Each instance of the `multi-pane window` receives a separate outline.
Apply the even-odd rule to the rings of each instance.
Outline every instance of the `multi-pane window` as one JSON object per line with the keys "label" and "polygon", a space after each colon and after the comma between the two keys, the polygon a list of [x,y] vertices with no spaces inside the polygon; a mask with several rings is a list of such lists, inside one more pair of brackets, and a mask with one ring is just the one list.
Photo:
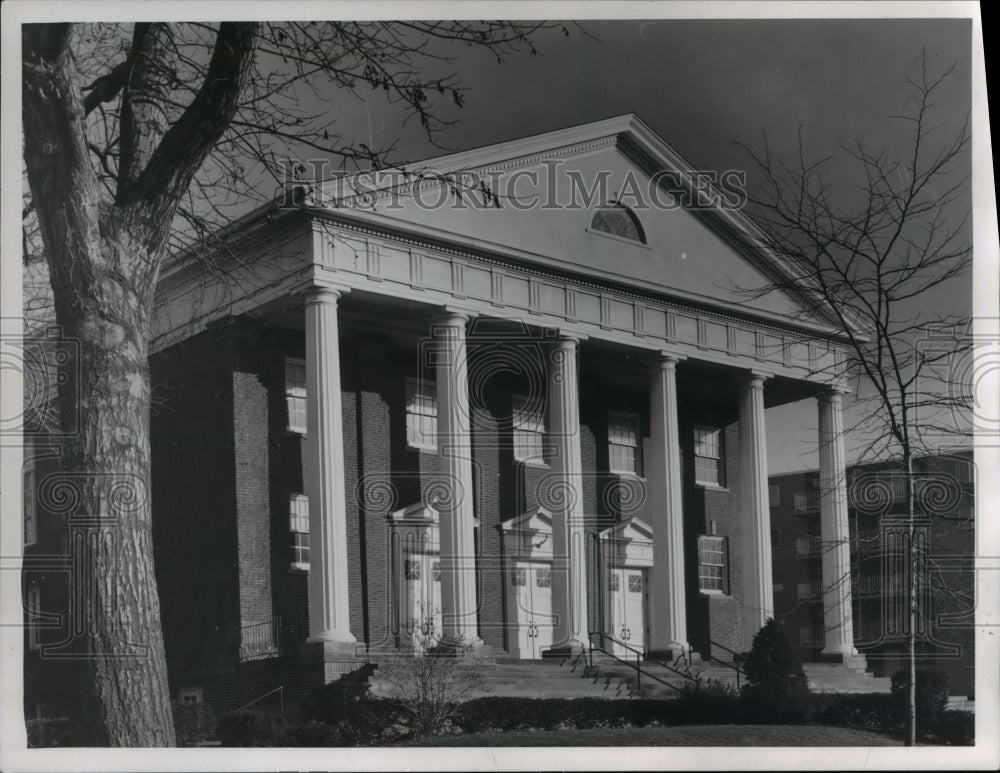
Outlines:
{"label": "multi-pane window", "polygon": [[421,566],[419,560],[411,559],[404,560],[404,576],[406,580],[421,580]]}
{"label": "multi-pane window", "polygon": [[646,242],[644,233],[638,219],[632,211],[620,204],[608,205],[597,210],[592,218],[591,229],[645,244]]}
{"label": "multi-pane window", "polygon": [[432,561],[432,578],[434,582],[441,582],[441,574],[440,561]]}
{"label": "multi-pane window", "polygon": [[620,590],[620,580],[618,572],[614,572],[609,575],[609,591],[616,592]]}
{"label": "multi-pane window", "polygon": [[521,587],[526,586],[526,570],[523,568],[515,568],[511,570],[511,586]]}
{"label": "multi-pane window", "polygon": [[308,497],[301,494],[293,494],[290,499],[290,528],[292,539],[292,564],[294,568],[309,569],[309,514]]}
{"label": "multi-pane window", "polygon": [[307,432],[306,405],[306,365],[304,360],[289,358],[285,359],[285,386],[288,415],[288,431],[303,433]]}
{"label": "multi-pane window", "polygon": [[23,541],[25,546],[35,545],[37,538],[37,511],[35,493],[35,471],[33,461],[28,461],[25,466],[23,472],[23,498],[24,502],[23,521]]}
{"label": "multi-pane window", "polygon": [[545,430],[543,409],[540,401],[531,399],[520,395],[514,395],[512,405],[513,447],[515,459],[522,461],[531,460],[543,461],[543,443]]}
{"label": "multi-pane window", "polygon": [[436,384],[424,380],[412,379],[406,379],[406,415],[407,443],[411,446],[424,448],[437,449],[437,401]]}
{"label": "multi-pane window", "polygon": [[537,568],[535,574],[535,583],[537,588],[552,588],[551,568]]}
{"label": "multi-pane window", "polygon": [[727,546],[725,537],[703,535],[698,537],[699,590],[708,593],[725,593],[727,581]]}
{"label": "multi-pane window", "polygon": [[637,474],[637,453],[638,443],[637,420],[636,414],[616,412],[609,412],[608,423],[609,457],[609,471],[617,473],[628,473]]}
{"label": "multi-pane window", "polygon": [[178,691],[178,701],[182,703],[199,703],[203,701],[203,693],[201,687],[192,687],[190,688],[180,688]]}
{"label": "multi-pane window", "polygon": [[642,593],[642,575],[639,573],[630,573],[628,576],[628,590],[632,593]]}
{"label": "multi-pane window", "polygon": [[28,617],[28,641],[30,649],[40,649],[40,642],[39,629],[41,614],[41,589],[37,586],[28,587],[26,602]]}
{"label": "multi-pane window", "polygon": [[722,435],[720,429],[707,427],[694,427],[694,436],[695,478],[696,483],[723,486],[724,482],[722,463]]}

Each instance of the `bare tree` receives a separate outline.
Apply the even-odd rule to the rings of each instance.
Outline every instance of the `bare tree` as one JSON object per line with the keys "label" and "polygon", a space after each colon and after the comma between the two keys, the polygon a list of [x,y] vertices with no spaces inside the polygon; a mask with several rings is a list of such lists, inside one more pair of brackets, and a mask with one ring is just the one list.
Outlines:
{"label": "bare tree", "polygon": [[[883,150],[861,139],[841,146],[832,153],[815,158],[808,154],[804,131],[800,128],[797,154],[791,159],[775,158],[766,134],[757,148],[742,144],[759,173],[760,192],[749,196],[754,215],[771,240],[775,252],[787,258],[796,278],[747,291],[752,296],[808,290],[803,318],[834,316],[838,332],[850,343],[850,367],[861,377],[852,440],[861,439],[860,457],[896,461],[906,473],[905,502],[909,525],[908,651],[910,663],[909,744],[915,744],[915,647],[921,572],[914,569],[926,561],[913,527],[919,510],[914,457],[928,450],[927,437],[963,429],[954,416],[969,408],[968,393],[941,372],[966,345],[967,317],[960,313],[934,310],[930,295],[939,287],[966,274],[971,261],[969,186],[969,116],[939,115],[935,102],[956,69],[932,76],[922,53],[916,78],[909,81],[905,112],[889,118],[891,131],[903,130],[906,139]],[[921,339],[934,337],[935,347],[921,347]]]}
{"label": "bare tree", "polygon": [[[80,429],[67,442],[65,461],[78,497],[78,509],[96,523],[94,559],[86,565],[88,587],[92,587],[83,652],[90,666],[80,705],[87,705],[85,743],[117,746],[173,745],[174,741],[151,543],[148,340],[158,275],[172,249],[208,235],[231,216],[232,207],[271,196],[285,159],[319,156],[367,170],[385,164],[392,147],[376,148],[334,132],[344,99],[379,94],[416,119],[433,139],[466,97],[443,52],[470,45],[502,56],[530,45],[529,34],[546,25],[457,21],[393,23],[47,24],[22,27],[24,163],[31,196],[25,207],[25,254],[45,254],[56,321],[79,348],[62,398],[65,412],[80,416]],[[41,250],[28,246],[36,224]]]}

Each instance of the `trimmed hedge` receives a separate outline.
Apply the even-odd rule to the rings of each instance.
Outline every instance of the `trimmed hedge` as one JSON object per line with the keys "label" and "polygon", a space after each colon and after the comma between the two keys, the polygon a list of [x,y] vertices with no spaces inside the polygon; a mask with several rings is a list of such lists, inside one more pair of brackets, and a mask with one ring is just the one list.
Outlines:
{"label": "trimmed hedge", "polygon": [[407,734],[405,711],[398,701],[374,697],[369,690],[369,678],[375,667],[368,664],[363,667],[311,692],[300,707],[300,717],[303,722],[321,723],[335,729],[339,741],[337,745],[354,746],[366,746],[375,745]]}
{"label": "trimmed hedge", "polygon": [[75,745],[72,729],[69,718],[52,718],[50,719],[38,719],[26,720],[27,742],[28,748],[66,747]]}
{"label": "trimmed hedge", "polygon": [[282,718],[274,715],[254,712],[234,712],[222,716],[218,721],[216,731],[222,746],[231,747],[267,747],[282,746],[281,742],[287,726]]}
{"label": "trimmed hedge", "polygon": [[176,738],[178,746],[191,746],[204,739],[214,728],[216,724],[215,712],[209,704],[202,702],[183,702],[174,700],[172,704],[172,709]]}
{"label": "trimmed hedge", "polygon": [[[916,708],[918,729],[938,722],[946,710],[949,696],[948,683],[948,675],[932,667],[918,667],[916,671]],[[904,668],[897,671],[892,675],[891,684],[892,696],[896,701],[902,716],[906,716],[910,690],[909,679],[909,670]]]}

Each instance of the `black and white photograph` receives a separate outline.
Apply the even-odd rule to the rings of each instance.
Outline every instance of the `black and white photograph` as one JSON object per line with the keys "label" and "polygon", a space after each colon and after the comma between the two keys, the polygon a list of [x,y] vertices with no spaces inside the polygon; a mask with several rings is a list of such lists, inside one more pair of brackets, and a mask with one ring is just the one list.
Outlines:
{"label": "black and white photograph", "polygon": [[4,4],[0,489],[2,500],[2,770],[996,769],[1000,763],[1000,592],[1000,270],[980,4],[969,2],[122,3],[13,1]]}

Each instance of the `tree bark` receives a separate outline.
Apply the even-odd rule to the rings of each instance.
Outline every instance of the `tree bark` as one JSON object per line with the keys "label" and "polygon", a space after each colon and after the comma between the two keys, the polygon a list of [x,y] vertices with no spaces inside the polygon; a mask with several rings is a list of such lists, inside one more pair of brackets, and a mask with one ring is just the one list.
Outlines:
{"label": "tree bark", "polygon": [[222,24],[204,85],[182,117],[169,128],[159,119],[170,87],[170,30],[164,25],[142,25],[133,38],[133,80],[125,87],[122,143],[125,167],[115,203],[105,201],[89,156],[85,127],[86,109],[73,56],[73,24],[27,25],[22,28],[24,91],[22,109],[25,163],[50,272],[57,322],[76,349],[60,399],[65,427],[76,424],[67,441],[61,496],[68,499],[75,572],[71,598],[75,647],[88,666],[80,697],[82,745],[171,746],[175,741],[153,558],[150,497],[149,386],[147,344],[155,287],[173,214],[195,171],[230,123],[251,67],[258,24]]}

